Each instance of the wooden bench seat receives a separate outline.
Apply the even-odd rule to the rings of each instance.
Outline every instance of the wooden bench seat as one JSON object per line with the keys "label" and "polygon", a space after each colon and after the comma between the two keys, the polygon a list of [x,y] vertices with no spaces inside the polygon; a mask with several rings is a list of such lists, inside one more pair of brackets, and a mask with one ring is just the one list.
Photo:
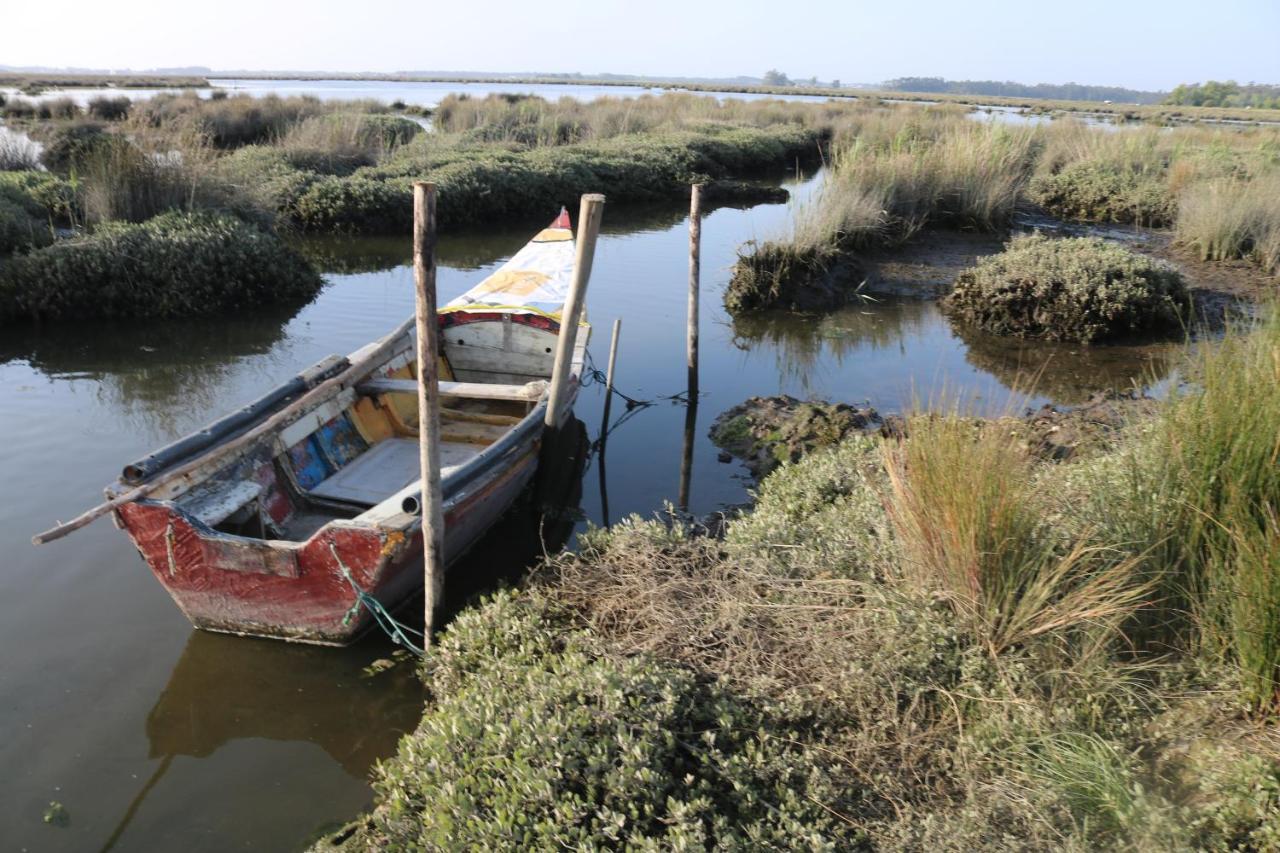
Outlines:
{"label": "wooden bench seat", "polygon": [[[540,380],[520,385],[439,381],[439,392],[441,396],[464,398],[526,402],[535,402],[541,398],[548,384]],[[358,383],[356,387],[357,392],[366,396],[374,396],[392,393],[417,394],[419,384],[414,379],[403,379],[377,378]]]}

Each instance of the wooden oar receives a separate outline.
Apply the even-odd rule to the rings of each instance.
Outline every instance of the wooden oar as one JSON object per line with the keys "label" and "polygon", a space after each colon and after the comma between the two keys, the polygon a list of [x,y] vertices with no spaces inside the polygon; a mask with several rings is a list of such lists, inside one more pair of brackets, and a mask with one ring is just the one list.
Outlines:
{"label": "wooden oar", "polygon": [[40,545],[63,537],[121,506],[143,498],[160,488],[218,458],[230,455],[251,445],[259,439],[286,424],[300,412],[320,402],[335,392],[363,378],[374,363],[384,358],[391,347],[415,325],[415,317],[411,317],[382,339],[366,354],[341,373],[323,382],[260,424],[241,435],[203,453],[168,471],[158,473],[153,479],[98,505],[69,521],[32,537],[33,544]]}

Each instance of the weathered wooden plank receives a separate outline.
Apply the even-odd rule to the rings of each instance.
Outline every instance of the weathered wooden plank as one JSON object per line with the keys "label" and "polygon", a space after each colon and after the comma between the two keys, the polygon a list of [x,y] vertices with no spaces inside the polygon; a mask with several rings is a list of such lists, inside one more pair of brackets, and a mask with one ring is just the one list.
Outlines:
{"label": "weathered wooden plank", "polygon": [[[546,388],[546,382],[542,381],[531,382],[524,385],[455,382],[439,381],[439,391],[441,396],[525,402],[536,401],[541,397]],[[356,388],[358,393],[370,396],[385,394],[417,394],[417,381],[380,378],[367,380],[358,384]]]}

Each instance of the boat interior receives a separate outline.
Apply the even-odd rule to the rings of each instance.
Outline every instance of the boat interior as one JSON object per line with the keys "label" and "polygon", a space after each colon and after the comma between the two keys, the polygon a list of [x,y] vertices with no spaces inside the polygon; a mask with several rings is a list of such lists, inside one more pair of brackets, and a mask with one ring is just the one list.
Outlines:
{"label": "boat interior", "polygon": [[[216,471],[188,491],[173,498],[179,507],[205,524],[227,534],[258,539],[304,541],[333,519],[355,519],[375,523],[404,521],[400,494],[419,481],[416,349],[410,341],[364,381],[345,388],[277,433],[270,449]],[[552,370],[558,327],[535,315],[533,321],[509,314],[489,314],[473,320],[468,314],[441,324],[442,353],[439,359],[442,481],[502,439],[533,410],[544,395]]]}

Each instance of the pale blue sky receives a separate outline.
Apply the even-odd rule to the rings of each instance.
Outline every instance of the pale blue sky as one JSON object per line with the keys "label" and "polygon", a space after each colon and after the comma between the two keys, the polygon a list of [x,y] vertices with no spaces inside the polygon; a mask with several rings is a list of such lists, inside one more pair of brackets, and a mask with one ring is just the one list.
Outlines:
{"label": "pale blue sky", "polygon": [[56,5],[15,1],[0,18],[0,64],[124,68],[201,65],[219,68],[392,71],[410,69],[512,71],[569,71],[702,76],[759,75],[773,66],[793,76],[871,83],[899,76],[943,76],[954,79],[1008,79],[1026,82],[1075,82],[1157,88],[1210,78],[1280,83],[1280,0],[1075,0],[1059,3],[1000,0],[867,0],[778,2],[707,0],[509,2],[505,0],[215,0],[73,0]]}

